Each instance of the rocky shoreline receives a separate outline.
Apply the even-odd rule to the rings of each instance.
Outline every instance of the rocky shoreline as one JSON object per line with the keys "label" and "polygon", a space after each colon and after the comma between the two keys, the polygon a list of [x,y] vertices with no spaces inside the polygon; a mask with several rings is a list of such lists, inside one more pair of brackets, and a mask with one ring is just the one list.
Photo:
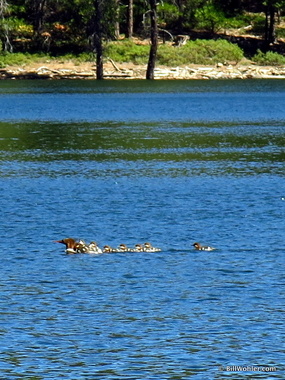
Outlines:
{"label": "rocky shoreline", "polygon": [[[156,68],[154,74],[155,79],[211,79],[269,79],[274,78],[281,79],[285,79],[285,67],[277,67],[257,66],[252,64],[246,65],[230,65],[218,64],[215,66],[205,66],[191,65],[184,67],[177,67],[173,68],[161,67]],[[94,65],[84,65],[84,67],[76,66],[70,67],[63,64],[58,67],[54,65],[45,65],[38,67],[10,68],[0,69],[0,79],[44,79],[48,80],[65,79],[96,79],[96,71]],[[146,71],[146,66],[127,65],[121,68],[117,65],[113,63],[104,66],[104,79],[145,79]]]}

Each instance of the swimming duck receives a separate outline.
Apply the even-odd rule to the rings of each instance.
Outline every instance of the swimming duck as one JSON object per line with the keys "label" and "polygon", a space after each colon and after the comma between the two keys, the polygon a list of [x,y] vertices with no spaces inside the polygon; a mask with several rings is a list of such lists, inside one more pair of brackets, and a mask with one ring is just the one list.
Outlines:
{"label": "swimming duck", "polygon": [[194,246],[196,250],[205,251],[212,251],[216,249],[216,248],[209,246],[202,246],[200,243],[196,242],[192,245]]}
{"label": "swimming duck", "polygon": [[80,252],[77,252],[78,247],[79,249],[80,243],[75,240],[76,239],[70,238],[67,238],[60,240],[54,242],[60,243],[65,245],[66,249],[66,253],[74,254]]}
{"label": "swimming duck", "polygon": [[77,241],[75,239],[71,238],[66,238],[55,242],[64,244],[66,247],[66,253],[72,254],[81,253],[102,253],[102,251],[95,242],[91,242],[90,244],[86,244],[85,241],[81,240]]}
{"label": "swimming duck", "polygon": [[144,243],[144,251],[147,252],[158,252],[162,250],[159,248],[153,247],[149,242],[145,242],[147,243]]}

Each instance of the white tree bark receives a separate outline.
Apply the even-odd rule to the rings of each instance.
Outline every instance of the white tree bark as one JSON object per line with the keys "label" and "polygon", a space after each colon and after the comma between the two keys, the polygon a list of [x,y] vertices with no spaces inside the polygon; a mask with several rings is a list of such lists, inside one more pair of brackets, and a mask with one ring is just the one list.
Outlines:
{"label": "white tree bark", "polygon": [[5,18],[7,14],[8,6],[8,4],[6,0],[0,0],[0,17],[2,25],[3,34],[4,40],[4,50],[10,52],[14,51],[13,50],[12,44],[11,44],[9,36],[9,28]]}

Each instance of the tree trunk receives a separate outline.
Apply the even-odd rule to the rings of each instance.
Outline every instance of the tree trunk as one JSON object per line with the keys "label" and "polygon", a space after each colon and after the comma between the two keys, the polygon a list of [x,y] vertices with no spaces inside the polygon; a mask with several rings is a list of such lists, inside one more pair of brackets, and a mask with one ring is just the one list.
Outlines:
{"label": "tree trunk", "polygon": [[31,2],[32,10],[32,22],[36,36],[39,36],[43,30],[42,31],[43,28],[44,20],[46,16],[46,0],[35,0]]}
{"label": "tree trunk", "polygon": [[5,18],[8,7],[6,0],[0,0],[0,18],[2,22],[3,32],[4,36],[3,36],[5,41],[4,44],[4,51],[12,53],[13,52],[13,48],[9,37],[9,28],[6,22],[6,20]]}
{"label": "tree trunk", "polygon": [[156,0],[149,0],[150,5],[151,29],[151,44],[148,63],[146,77],[146,79],[154,80],[154,71],[157,53],[158,43],[158,32],[157,21],[156,4]]}
{"label": "tree trunk", "polygon": [[130,38],[130,40],[133,36],[133,0],[129,0],[128,6],[127,21],[127,38]]}
{"label": "tree trunk", "polygon": [[271,5],[269,13],[270,14],[269,31],[269,41],[270,43],[274,43],[275,39],[275,7]]}
{"label": "tree trunk", "polygon": [[94,22],[94,32],[93,39],[94,49],[96,53],[96,80],[100,80],[104,79],[103,68],[103,55],[102,34],[102,1],[105,1],[103,0],[94,0],[95,15]]}
{"label": "tree trunk", "polygon": [[183,14],[184,4],[184,0],[178,0],[177,3],[178,8],[179,12],[179,16],[177,21],[177,25],[178,31],[180,34],[183,32]]}
{"label": "tree trunk", "polygon": [[269,4],[268,6],[267,4],[266,11],[265,34],[265,49],[268,50],[271,43],[273,43],[275,40],[275,14],[276,10],[274,6],[271,4]]}
{"label": "tree trunk", "polygon": [[115,0],[116,8],[116,16],[114,28],[115,30],[115,36],[116,40],[119,40],[120,36],[120,25],[119,21],[120,17],[120,13],[119,0]]}

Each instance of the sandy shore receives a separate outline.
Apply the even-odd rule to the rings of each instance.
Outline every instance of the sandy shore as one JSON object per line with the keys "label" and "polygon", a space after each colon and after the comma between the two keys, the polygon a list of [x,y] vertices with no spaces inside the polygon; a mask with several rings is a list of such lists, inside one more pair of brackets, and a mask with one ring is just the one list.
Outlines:
{"label": "sandy shore", "polygon": [[[261,78],[268,79],[272,78],[285,79],[285,67],[275,67],[259,66],[249,63],[250,64],[230,65],[218,64],[214,66],[190,65],[182,67],[175,67],[173,68],[157,66],[155,70],[155,79],[238,79]],[[56,62],[52,61],[38,64],[32,64],[19,67],[8,67],[0,70],[0,79],[96,79],[96,69],[94,63],[83,63],[79,65],[72,62]],[[129,64],[131,63],[123,64],[109,62],[104,65],[104,79],[145,79],[146,73],[146,66]]]}

